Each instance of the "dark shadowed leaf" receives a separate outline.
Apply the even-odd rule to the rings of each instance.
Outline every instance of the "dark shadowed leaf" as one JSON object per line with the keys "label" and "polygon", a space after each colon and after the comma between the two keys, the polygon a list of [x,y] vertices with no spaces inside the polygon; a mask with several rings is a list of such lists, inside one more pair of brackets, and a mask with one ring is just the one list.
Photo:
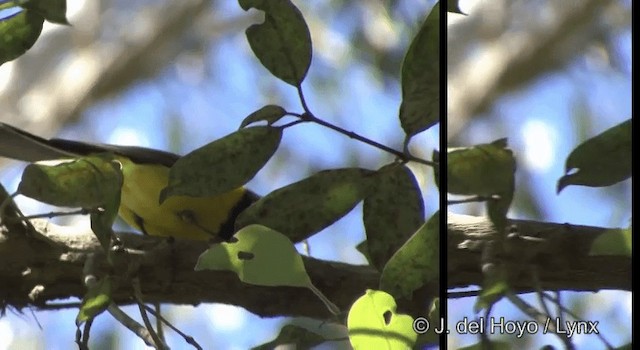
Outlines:
{"label": "dark shadowed leaf", "polygon": [[22,10],[21,12],[5,16],[3,13],[0,19],[0,66],[4,63],[15,59],[23,54],[32,47],[38,38],[41,32],[44,20],[40,14],[27,10]]}
{"label": "dark shadowed leaf", "polygon": [[410,46],[404,60],[402,67],[402,102],[400,108],[400,119],[402,127],[405,132],[407,143],[412,136],[436,124],[440,118],[439,102],[440,94],[440,71],[439,67],[440,51],[440,27],[439,2],[432,9]]}
{"label": "dark shadowed leaf", "polygon": [[308,178],[277,190],[265,196],[241,213],[236,222],[236,230],[250,224],[259,224],[269,227],[282,233],[296,243],[307,238],[332,224],[353,209],[368,193],[372,171],[358,168],[347,168],[322,171]]}
{"label": "dark shadowed leaf", "polygon": [[436,212],[433,216],[416,231],[412,236],[391,258],[383,269],[380,281],[380,289],[384,290],[398,298],[406,298],[410,299],[413,291],[438,278],[439,274],[439,212]]}
{"label": "dark shadowed leaf", "polygon": [[557,185],[557,192],[562,191],[566,186],[575,185],[598,187],[609,186],[631,177],[632,167],[631,161],[632,143],[632,129],[631,118],[584,142],[574,149],[566,160],[565,175],[560,178]]}
{"label": "dark shadowed leaf", "polygon": [[260,121],[266,121],[270,125],[276,122],[281,118],[287,114],[286,110],[280,106],[274,105],[267,105],[252,113],[243,120],[240,126],[242,128],[252,123]]}
{"label": "dark shadowed leaf", "polygon": [[282,135],[281,129],[267,126],[259,126],[242,129],[197,149],[182,157],[172,166],[169,176],[169,185],[161,192],[160,199],[161,203],[171,196],[181,196],[202,197],[213,196],[228,192],[240,187],[253,178],[256,174],[272,156],[278,148]]}
{"label": "dark shadowed leaf", "polygon": [[459,0],[447,0],[447,11],[449,12],[463,14],[464,16],[464,14],[460,9],[459,4]]}
{"label": "dark shadowed leaf", "polygon": [[20,5],[24,8],[28,9],[37,13],[44,17],[48,21],[54,23],[68,25],[68,21],[66,17],[66,4],[67,0],[19,0]]}
{"label": "dark shadowed leaf", "polygon": [[373,179],[371,195],[364,199],[363,214],[363,219],[367,237],[367,250],[370,258],[377,269],[381,271],[389,259],[409,238],[424,222],[424,204],[420,188],[411,170],[404,165],[396,164],[391,164],[380,169]]}
{"label": "dark shadowed leaf", "polygon": [[288,0],[239,0],[240,5],[245,11],[254,8],[265,12],[265,19],[263,23],[250,26],[246,31],[246,35],[253,52],[262,64],[266,68],[275,76],[293,86],[297,86],[304,80],[311,62],[312,54],[312,47],[310,33],[306,23],[300,11]]}

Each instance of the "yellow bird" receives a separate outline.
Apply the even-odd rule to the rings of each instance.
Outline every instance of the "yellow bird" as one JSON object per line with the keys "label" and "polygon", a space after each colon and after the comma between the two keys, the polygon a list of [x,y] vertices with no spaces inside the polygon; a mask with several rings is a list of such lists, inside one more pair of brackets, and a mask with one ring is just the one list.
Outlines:
{"label": "yellow bird", "polygon": [[122,188],[119,215],[128,224],[146,234],[155,236],[207,240],[217,236],[226,240],[232,236],[235,220],[240,213],[260,197],[244,187],[219,195],[199,198],[183,196],[170,197],[160,205],[159,198],[161,190],[167,186],[170,167],[178,160],[179,155],[163,151],[140,147],[89,143],[62,139],[45,139],[4,123],[0,122],[0,156],[27,162],[35,162],[49,160],[70,159],[91,154],[108,152],[114,154],[122,166],[124,182]]}

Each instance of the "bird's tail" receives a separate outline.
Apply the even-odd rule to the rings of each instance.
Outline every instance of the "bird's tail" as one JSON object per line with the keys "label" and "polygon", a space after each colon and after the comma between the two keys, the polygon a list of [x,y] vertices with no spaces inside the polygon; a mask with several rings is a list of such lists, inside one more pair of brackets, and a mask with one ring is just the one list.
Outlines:
{"label": "bird's tail", "polygon": [[73,157],[74,154],[50,145],[49,141],[4,123],[0,122],[0,157],[4,157],[27,162],[33,162]]}

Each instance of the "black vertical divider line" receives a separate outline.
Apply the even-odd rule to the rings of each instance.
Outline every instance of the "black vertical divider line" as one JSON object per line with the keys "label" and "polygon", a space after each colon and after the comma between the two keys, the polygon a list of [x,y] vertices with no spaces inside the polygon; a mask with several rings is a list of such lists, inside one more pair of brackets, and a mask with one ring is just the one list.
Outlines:
{"label": "black vertical divider line", "polygon": [[[440,77],[440,98],[439,103],[440,114],[439,137],[439,162],[437,166],[439,167],[439,217],[440,229],[439,250],[440,264],[439,268],[440,274],[439,281],[440,285],[439,296],[440,319],[444,329],[447,327],[447,288],[448,290],[447,262],[447,171],[446,167],[447,163],[447,76],[447,2],[440,1],[440,30],[439,37],[440,59],[439,63]],[[443,331],[440,335],[440,349],[447,349],[447,331]],[[441,324],[431,325],[439,328]]]}

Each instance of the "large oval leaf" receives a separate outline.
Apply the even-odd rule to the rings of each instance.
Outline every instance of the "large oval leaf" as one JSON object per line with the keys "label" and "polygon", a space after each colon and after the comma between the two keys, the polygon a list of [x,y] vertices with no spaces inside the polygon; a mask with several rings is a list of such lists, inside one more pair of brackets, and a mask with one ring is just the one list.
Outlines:
{"label": "large oval leaf", "polygon": [[452,194],[484,196],[488,197],[492,195],[506,193],[512,190],[516,165],[512,151],[507,148],[507,139],[500,139],[491,143],[477,145],[470,147],[449,149],[447,155],[447,192]]}
{"label": "large oval leaf", "polygon": [[320,231],[333,223],[350,211],[368,194],[369,182],[372,172],[368,170],[357,168],[347,168],[322,171],[308,178],[272,192],[241,213],[236,222],[236,229],[252,224],[260,224],[281,232],[295,242],[301,241]]}
{"label": "large oval leaf", "polygon": [[40,14],[28,10],[24,10],[20,12],[0,19],[0,66],[4,63],[12,60],[24,54],[27,50],[31,48],[38,38],[42,30],[44,19]]}
{"label": "large oval leaf", "polygon": [[264,23],[251,25],[246,31],[246,35],[252,50],[263,65],[275,76],[293,86],[298,86],[304,80],[311,62],[312,54],[311,36],[308,27],[300,11],[288,0],[239,0],[240,5],[245,11],[253,7],[266,13]]}
{"label": "large oval leaf", "polygon": [[376,268],[381,271],[388,260],[409,238],[420,226],[424,221],[424,204],[420,188],[411,170],[402,164],[392,164],[381,168],[373,179],[371,194],[364,200],[363,211],[363,219],[367,237],[367,247],[368,257]]}
{"label": "large oval leaf", "polygon": [[19,193],[42,202],[57,206],[85,208],[89,209],[104,206],[114,202],[117,209],[123,178],[119,163],[114,162],[112,155],[94,155],[80,158],[52,166],[41,164],[29,164],[24,171],[18,189]]}
{"label": "large oval leaf", "polygon": [[632,167],[631,161],[632,157],[632,129],[631,118],[584,142],[574,149],[566,160],[565,173],[558,181],[557,188],[558,193],[568,185],[578,185],[594,187],[600,187],[612,185],[631,177]]}
{"label": "large oval leaf", "polygon": [[405,57],[402,67],[402,101],[399,114],[402,127],[406,134],[408,140],[414,135],[436,124],[440,118],[440,39],[440,18],[439,3],[436,3],[423,24],[419,32],[413,40]]}
{"label": "large oval leaf", "polygon": [[164,202],[168,197],[181,195],[195,197],[205,197],[218,195],[236,189],[252,179],[277,150],[283,133],[280,128],[265,126],[259,126],[242,129],[206,145],[180,158],[172,167],[170,171],[168,186],[160,193],[160,203]]}
{"label": "large oval leaf", "polygon": [[437,280],[439,275],[439,232],[440,228],[439,223],[439,212],[436,212],[427,222],[423,224],[401,248],[396,252],[383,269],[380,281],[380,289],[387,291],[397,298],[403,297],[410,299],[413,291],[421,287],[426,283]]}

